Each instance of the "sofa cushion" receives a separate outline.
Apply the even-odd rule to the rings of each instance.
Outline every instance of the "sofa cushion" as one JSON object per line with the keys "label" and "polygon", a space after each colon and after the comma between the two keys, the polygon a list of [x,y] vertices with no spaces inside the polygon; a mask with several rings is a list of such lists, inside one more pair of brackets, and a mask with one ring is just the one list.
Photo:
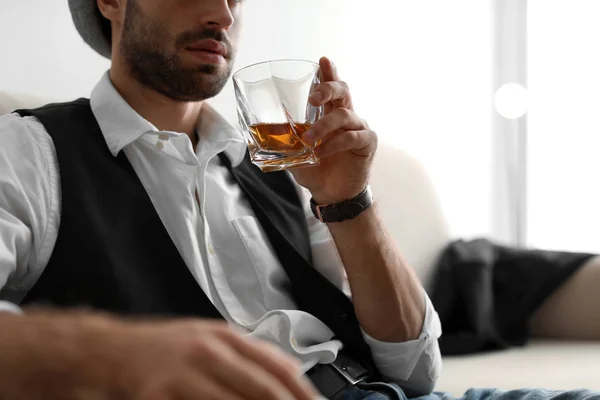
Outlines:
{"label": "sofa cushion", "polygon": [[17,109],[24,108],[36,108],[41,106],[53,102],[46,98],[17,93],[11,93],[0,91],[0,116],[5,114],[10,113]]}
{"label": "sofa cushion", "polygon": [[456,396],[461,395],[470,388],[497,388],[507,390],[523,388],[542,388],[556,390],[566,390],[583,388],[595,390],[600,390],[600,342],[541,341],[537,340],[531,342],[525,347],[490,353],[470,356],[450,357],[444,357],[443,371],[435,391],[449,392]]}

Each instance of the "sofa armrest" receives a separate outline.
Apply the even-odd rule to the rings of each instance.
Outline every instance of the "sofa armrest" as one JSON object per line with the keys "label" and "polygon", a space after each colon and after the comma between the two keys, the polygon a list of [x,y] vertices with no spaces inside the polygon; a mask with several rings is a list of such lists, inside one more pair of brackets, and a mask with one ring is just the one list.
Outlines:
{"label": "sofa armrest", "polygon": [[408,262],[415,270],[427,290],[430,285],[433,272],[441,250],[447,245],[450,240],[449,230],[441,208],[437,194],[429,177],[423,166],[419,161],[402,150],[386,144],[380,144],[374,165],[371,184],[376,202],[383,219],[395,242]]}
{"label": "sofa armrest", "polygon": [[42,106],[49,103],[54,102],[47,98],[28,95],[20,93],[6,92],[0,91],[0,116],[6,114],[10,113],[17,109],[22,108],[34,108]]}

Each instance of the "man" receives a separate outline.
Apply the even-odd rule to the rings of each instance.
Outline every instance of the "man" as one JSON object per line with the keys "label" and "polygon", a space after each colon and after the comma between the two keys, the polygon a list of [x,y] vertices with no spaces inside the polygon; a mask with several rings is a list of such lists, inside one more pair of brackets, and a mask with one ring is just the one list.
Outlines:
{"label": "man", "polygon": [[[188,2],[173,0],[70,0],[74,21],[83,38],[103,55],[112,59],[112,66],[93,91],[91,99],[34,110],[22,110],[1,119],[0,182],[0,299],[22,306],[24,315],[0,314],[0,398],[310,399],[318,395],[303,372],[326,397],[374,395],[378,392],[399,395],[401,386],[410,395],[427,394],[433,389],[441,364],[437,341],[440,331],[438,318],[413,271],[407,266],[384,228],[367,188],[372,161],[377,145],[376,136],[352,110],[351,94],[328,58],[320,61],[323,84],[314,90],[310,102],[326,107],[326,115],[305,136],[306,142],[324,141],[316,150],[323,161],[319,167],[292,171],[294,179],[308,190],[315,204],[335,206],[351,200],[362,205],[354,213],[338,212],[323,223],[313,216],[308,198],[300,200],[296,186],[287,173],[262,174],[246,157],[246,146],[240,135],[203,102],[219,92],[231,74],[243,8],[242,1],[208,0]],[[395,382],[357,387],[352,384],[365,378]],[[85,309],[138,316],[135,322]],[[231,329],[216,320],[225,318]],[[147,321],[149,315],[162,317]]]}
{"label": "man", "polygon": [[[350,93],[327,58],[320,61],[323,84],[315,89],[310,102],[326,107],[326,114],[304,138],[309,142],[324,141],[316,150],[323,160],[319,167],[292,171],[295,181],[306,188],[316,204],[333,205],[323,223],[313,216],[308,199],[299,199],[296,185],[286,173],[263,174],[249,162],[242,137],[203,102],[219,92],[231,73],[243,3],[231,0],[69,0],[75,23],[83,38],[101,54],[112,59],[111,69],[97,85],[90,99],[15,113],[0,119],[0,283],[4,312],[0,314],[0,399],[315,399],[319,392],[328,398],[365,399],[403,398],[431,393],[440,371],[439,320],[412,270],[406,265],[385,230],[367,188],[377,137],[353,111]],[[360,208],[336,208],[350,200]]]}

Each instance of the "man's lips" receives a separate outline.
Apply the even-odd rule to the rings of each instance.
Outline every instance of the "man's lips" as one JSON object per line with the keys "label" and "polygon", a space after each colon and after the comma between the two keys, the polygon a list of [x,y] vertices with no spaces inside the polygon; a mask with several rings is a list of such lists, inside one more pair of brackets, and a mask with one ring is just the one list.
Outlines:
{"label": "man's lips", "polygon": [[198,41],[186,47],[186,49],[195,52],[206,52],[211,53],[222,56],[224,58],[226,58],[228,54],[227,47],[221,43],[215,40],[209,39],[206,40]]}

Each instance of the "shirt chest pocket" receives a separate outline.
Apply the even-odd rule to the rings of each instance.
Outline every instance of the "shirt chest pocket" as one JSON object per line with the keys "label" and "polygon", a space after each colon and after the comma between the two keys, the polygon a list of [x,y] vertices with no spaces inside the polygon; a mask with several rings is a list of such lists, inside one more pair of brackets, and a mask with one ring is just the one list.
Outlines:
{"label": "shirt chest pocket", "polygon": [[265,302],[266,307],[270,310],[285,309],[289,309],[295,307],[289,289],[289,280],[267,237],[257,219],[252,216],[246,216],[232,220],[232,223],[244,246],[253,269],[259,282]]}

